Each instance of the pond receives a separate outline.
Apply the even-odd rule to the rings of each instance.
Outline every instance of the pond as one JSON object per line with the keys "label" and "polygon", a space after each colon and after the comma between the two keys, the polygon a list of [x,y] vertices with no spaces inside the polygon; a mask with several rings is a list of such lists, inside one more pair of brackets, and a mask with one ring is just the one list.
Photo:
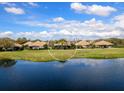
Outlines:
{"label": "pond", "polygon": [[55,61],[49,62],[37,62],[25,61],[21,60],[6,62],[8,61],[1,62],[0,60],[0,90],[90,90],[124,90],[124,59],[72,59],[65,62],[59,62]]}

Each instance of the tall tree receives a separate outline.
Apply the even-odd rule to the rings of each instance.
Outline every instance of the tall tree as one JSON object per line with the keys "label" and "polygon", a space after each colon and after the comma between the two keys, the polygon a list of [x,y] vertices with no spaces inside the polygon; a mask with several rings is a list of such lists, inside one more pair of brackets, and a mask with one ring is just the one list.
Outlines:
{"label": "tall tree", "polygon": [[1,38],[0,41],[0,46],[1,48],[5,48],[5,49],[14,47],[14,42],[15,44],[14,40],[13,40],[9,38]]}
{"label": "tall tree", "polygon": [[27,43],[25,42],[30,41],[28,40],[24,37],[22,38],[18,38],[16,41],[17,43],[22,44]]}
{"label": "tall tree", "polygon": [[64,44],[68,43],[67,42],[67,40],[65,39],[60,39],[58,42],[63,45]]}

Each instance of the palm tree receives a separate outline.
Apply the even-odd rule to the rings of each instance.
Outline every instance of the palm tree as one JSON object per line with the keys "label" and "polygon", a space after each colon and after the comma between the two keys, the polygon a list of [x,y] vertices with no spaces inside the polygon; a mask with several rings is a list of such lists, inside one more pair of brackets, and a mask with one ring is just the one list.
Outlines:
{"label": "palm tree", "polygon": [[67,44],[67,40],[65,39],[60,39],[58,42],[62,45]]}

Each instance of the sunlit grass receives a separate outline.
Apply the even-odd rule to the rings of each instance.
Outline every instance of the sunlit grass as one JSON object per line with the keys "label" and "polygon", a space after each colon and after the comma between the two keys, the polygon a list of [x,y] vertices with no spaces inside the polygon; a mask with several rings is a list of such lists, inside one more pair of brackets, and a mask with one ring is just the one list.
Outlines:
{"label": "sunlit grass", "polygon": [[[20,60],[24,60],[39,61],[46,61],[61,60],[65,60],[71,58],[71,57],[76,58],[96,58],[100,59],[109,58],[124,58],[124,48],[113,48],[109,49],[85,49],[77,50],[75,53],[75,50],[49,50],[51,51],[45,50],[26,50],[22,51],[6,52],[0,52],[0,60],[5,59]],[[50,55],[49,53],[50,51]]]}

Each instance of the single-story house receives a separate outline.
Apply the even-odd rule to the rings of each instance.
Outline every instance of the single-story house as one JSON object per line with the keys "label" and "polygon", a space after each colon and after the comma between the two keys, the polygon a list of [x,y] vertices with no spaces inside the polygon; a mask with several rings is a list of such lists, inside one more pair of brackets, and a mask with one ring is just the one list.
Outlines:
{"label": "single-story house", "polygon": [[34,42],[29,41],[23,44],[25,46],[29,46]]}
{"label": "single-story house", "polygon": [[23,50],[23,46],[21,44],[15,43],[14,46],[14,50]]}
{"label": "single-story house", "polygon": [[75,44],[77,47],[78,48],[86,48],[90,47],[91,43],[87,41],[83,40],[80,41]]}
{"label": "single-story house", "polygon": [[102,41],[98,41],[94,43],[95,47],[100,48],[110,48],[114,45],[113,44],[107,41],[101,40]]}
{"label": "single-story house", "polygon": [[43,42],[39,41],[35,41],[37,42],[33,42],[29,44],[29,47],[32,49],[40,49],[44,48],[44,44],[45,45],[48,43],[41,41]]}
{"label": "single-story house", "polygon": [[14,47],[22,47],[22,45],[17,43],[16,44],[15,42]]}
{"label": "single-story house", "polygon": [[61,43],[56,43],[54,44],[54,48],[59,49],[69,49],[71,46],[71,42],[65,42],[63,43],[59,42]]}

